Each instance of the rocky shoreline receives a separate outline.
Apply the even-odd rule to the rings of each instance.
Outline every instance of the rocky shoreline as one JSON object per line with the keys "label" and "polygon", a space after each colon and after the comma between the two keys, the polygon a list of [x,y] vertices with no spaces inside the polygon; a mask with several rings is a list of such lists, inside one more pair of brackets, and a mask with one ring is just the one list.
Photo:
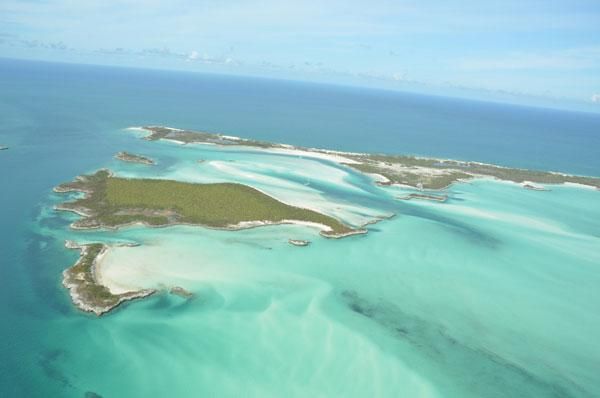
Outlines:
{"label": "rocky shoreline", "polygon": [[106,287],[98,283],[96,277],[96,267],[108,250],[108,246],[100,243],[81,244],[71,241],[66,241],[65,245],[68,249],[79,250],[81,255],[75,264],[63,272],[63,286],[68,289],[72,301],[78,309],[100,316],[106,314],[127,301],[148,297],[156,292],[154,289],[146,289],[118,294],[114,294]]}

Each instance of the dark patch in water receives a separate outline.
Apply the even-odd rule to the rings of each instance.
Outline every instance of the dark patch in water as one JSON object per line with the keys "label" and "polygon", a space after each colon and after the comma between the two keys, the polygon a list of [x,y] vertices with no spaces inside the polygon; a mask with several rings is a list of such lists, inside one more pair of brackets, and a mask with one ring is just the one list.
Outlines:
{"label": "dark patch in water", "polygon": [[42,369],[47,377],[58,382],[66,387],[72,387],[72,385],[64,373],[57,367],[57,362],[61,360],[66,356],[66,352],[61,349],[57,349],[53,350],[49,350],[42,354],[38,362],[39,365]]}
{"label": "dark patch in water", "polygon": [[485,246],[491,249],[497,249],[501,242],[500,240],[493,236],[489,234],[483,233],[479,230],[471,227],[465,224],[461,225],[458,223],[453,223],[451,224],[445,223],[441,225],[447,229],[476,245]]}
{"label": "dark patch in water", "polygon": [[[348,290],[341,292],[341,297],[350,310],[373,321],[385,329],[392,335],[416,348],[421,353],[432,358],[432,362],[439,365],[441,370],[449,375],[451,380],[467,380],[466,386],[479,397],[518,397],[539,396],[561,398],[580,396],[590,396],[587,392],[563,375],[553,375],[551,379],[545,379],[487,349],[471,346],[450,335],[444,327],[405,312],[395,305],[381,300],[370,301],[360,296],[356,291]],[[464,364],[480,364],[465,369]]]}
{"label": "dark patch in water", "polygon": [[353,311],[365,316],[371,318],[373,317],[375,312],[374,308],[364,305],[364,303],[360,303],[356,301],[350,301],[348,305]]}
{"label": "dark patch in water", "polygon": [[149,298],[143,299],[149,301],[149,308],[152,310],[156,310],[165,309],[171,307],[172,303],[172,299],[167,293],[163,292],[158,292]]}
{"label": "dark patch in water", "polygon": [[423,208],[406,203],[398,203],[398,214],[407,215],[428,220],[435,222],[452,231],[457,235],[477,245],[482,245],[494,249],[501,245],[501,241],[494,236],[489,234],[478,228],[472,226],[467,223],[449,217],[443,216],[425,208]]}
{"label": "dark patch in water", "polygon": [[187,311],[191,308],[189,307],[193,305],[197,302],[198,298],[195,294],[193,297],[186,298],[180,297],[173,297],[173,301],[171,301],[171,305],[167,312],[168,312],[167,316],[174,316]]}
{"label": "dark patch in water", "polygon": [[99,394],[92,391],[88,391],[84,393],[84,398],[101,398],[103,397]]}
{"label": "dark patch in water", "polygon": [[235,238],[230,238],[226,240],[228,243],[237,244],[243,245],[256,248],[258,249],[267,250],[272,250],[272,247],[269,247],[259,243],[241,239]]}
{"label": "dark patch in water", "polygon": [[403,334],[401,335],[406,335],[408,334],[408,330],[403,328],[398,327],[394,330],[398,333]]}

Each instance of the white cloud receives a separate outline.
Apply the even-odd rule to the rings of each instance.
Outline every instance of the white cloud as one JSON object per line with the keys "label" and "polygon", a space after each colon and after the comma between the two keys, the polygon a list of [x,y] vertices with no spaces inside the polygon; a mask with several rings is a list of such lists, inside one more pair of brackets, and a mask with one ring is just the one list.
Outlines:
{"label": "white cloud", "polygon": [[[0,0],[0,52],[3,56],[135,65],[179,69],[218,70],[219,66],[232,73],[238,67],[241,74],[260,74],[303,79],[321,75],[320,79],[355,83],[364,77],[365,84],[397,87],[415,80],[443,86],[447,81],[470,86],[510,90],[517,88],[527,92],[541,92],[546,89],[575,98],[589,100],[591,87],[595,90],[600,62],[600,45],[592,44],[599,33],[600,8],[581,9],[564,2],[540,8],[541,1],[506,0],[501,2],[483,2],[472,0],[458,4],[435,0],[426,4],[412,0],[383,0],[366,7],[364,0],[288,0],[233,0],[225,2],[177,0],[85,0]],[[519,41],[518,36],[531,39]]]}
{"label": "white cloud", "polygon": [[496,70],[529,70],[542,69],[563,70],[586,69],[600,66],[600,47],[583,47],[534,53],[514,52],[505,54],[499,57],[485,57],[465,58],[457,60],[455,64],[459,69],[471,71]]}

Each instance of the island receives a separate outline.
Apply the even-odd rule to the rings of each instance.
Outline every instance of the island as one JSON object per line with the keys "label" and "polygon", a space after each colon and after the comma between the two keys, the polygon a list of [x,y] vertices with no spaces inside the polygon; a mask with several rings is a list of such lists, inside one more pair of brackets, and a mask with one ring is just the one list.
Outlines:
{"label": "island", "polygon": [[216,133],[180,129],[161,126],[146,126],[141,128],[149,133],[144,139],[152,141],[164,139],[184,144],[209,144],[227,146],[243,146],[292,154],[324,157],[373,177],[376,184],[383,186],[392,185],[403,185],[421,189],[438,190],[444,189],[457,182],[486,177],[523,184],[556,184],[571,183],[585,185],[600,189],[600,178],[574,175],[556,172],[512,168],[477,162],[442,159],[406,155],[355,153],[303,147],[254,140]]}
{"label": "island", "polygon": [[[102,169],[91,175],[78,176],[74,181],[57,186],[54,191],[58,193],[81,192],[83,197],[56,206],[57,210],[74,212],[82,217],[71,225],[75,229],[116,228],[138,223],[154,227],[182,224],[232,230],[277,224],[301,224],[319,228],[321,235],[327,238],[339,238],[368,232],[363,229],[350,227],[334,218],[309,209],[288,205],[252,187],[235,183],[196,184],[171,180],[149,179],[129,179],[116,177],[108,170]],[[80,250],[81,254],[77,263],[65,271],[63,283],[69,290],[74,303],[79,309],[99,315],[106,313],[125,301],[150,296],[155,290],[134,291],[122,294],[113,294],[95,278],[94,267],[108,250],[108,246],[100,243],[79,245],[69,241],[67,247]],[[169,291],[183,297],[190,297],[184,289],[175,287]],[[294,241],[297,245],[302,245],[302,241]],[[119,245],[137,245],[125,243]]]}
{"label": "island", "polygon": [[131,179],[115,177],[109,170],[102,169],[91,175],[79,176],[75,181],[57,186],[54,191],[58,193],[73,192],[83,192],[84,196],[74,201],[62,203],[55,209],[74,212],[83,217],[71,225],[75,229],[116,228],[137,223],[155,227],[179,224],[196,225],[213,228],[234,230],[272,224],[303,224],[319,228],[322,236],[329,238],[339,238],[357,234],[366,233],[366,230],[352,228],[334,218],[309,209],[288,205],[254,188],[242,184],[226,183],[196,184],[172,180],[150,179]]}
{"label": "island", "polygon": [[114,309],[126,301],[147,297],[155,293],[154,289],[146,289],[119,294],[114,294],[106,287],[99,283],[96,278],[95,269],[97,263],[108,250],[108,246],[101,243],[84,244],[80,245],[72,241],[68,241],[64,244],[67,248],[80,250],[80,256],[77,262],[72,266],[63,272],[63,285],[69,290],[72,301],[81,310],[92,313],[98,316],[102,315]]}
{"label": "island", "polygon": [[[73,212],[82,216],[70,225],[75,229],[92,229],[97,228],[114,229],[136,224],[152,227],[161,227],[173,225],[187,225],[229,230],[236,230],[276,224],[299,224],[317,228],[324,238],[338,238],[367,233],[366,224],[358,227],[350,226],[333,217],[310,209],[287,204],[253,187],[238,183],[196,183],[154,178],[126,178],[115,176],[110,170],[101,169],[92,174],[84,175],[54,188],[57,193],[81,193],[77,198],[54,206],[57,210]],[[561,173],[502,167],[483,163],[399,155],[352,153],[294,146],[247,139],[221,134],[177,129],[158,126],[143,127],[149,133],[144,138],[149,141],[168,140],[184,145],[203,144],[226,146],[241,146],[285,155],[323,159],[365,174],[376,184],[383,186],[400,184],[415,188],[420,191],[396,198],[403,200],[424,200],[442,202],[447,200],[447,195],[422,192],[443,189],[454,183],[483,177],[511,181],[531,190],[542,190],[541,184],[575,183],[600,188],[600,178],[570,175]],[[95,270],[110,247],[102,243],[79,244],[68,241],[67,247],[81,251],[77,263],[64,271],[63,283],[69,290],[73,302],[81,310],[101,315],[117,307],[123,302],[152,295],[157,291],[150,289],[114,294],[97,279]],[[121,151],[115,156],[120,160],[153,165],[153,159]],[[193,294],[178,286],[170,288],[170,294],[188,298]],[[308,246],[310,241],[289,238],[288,243],[295,246]],[[136,243],[121,243],[121,245],[136,245]]]}
{"label": "island", "polygon": [[8,146],[0,145],[0,150],[8,150],[9,148]]}
{"label": "island", "polygon": [[310,243],[310,241],[304,240],[294,239],[290,239],[289,238],[288,243],[295,246],[301,246],[299,247],[308,246]]}
{"label": "island", "polygon": [[381,185],[404,185],[421,189],[440,190],[446,188],[454,183],[479,178],[492,178],[521,184],[525,183],[554,184],[575,183],[600,188],[600,178],[566,174],[562,173],[505,167],[477,162],[470,162],[398,155],[367,155],[349,155],[349,158],[355,161],[346,165],[365,173],[375,174],[383,177],[383,182],[377,182]]}
{"label": "island", "polygon": [[132,154],[128,152],[121,151],[123,152],[118,152],[115,156],[116,159],[126,162],[138,163],[147,165],[151,165],[155,164],[154,160],[144,156],[133,154]]}

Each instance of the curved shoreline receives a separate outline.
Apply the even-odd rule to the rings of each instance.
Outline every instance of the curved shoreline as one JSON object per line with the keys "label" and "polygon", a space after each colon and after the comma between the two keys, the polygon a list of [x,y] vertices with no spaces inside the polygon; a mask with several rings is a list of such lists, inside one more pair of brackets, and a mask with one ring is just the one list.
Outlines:
{"label": "curved shoreline", "polygon": [[[54,210],[72,212],[81,217],[71,224],[71,228],[79,230],[100,229],[116,230],[135,225],[141,225],[148,228],[160,228],[174,226],[189,226],[228,231],[235,231],[271,225],[299,225],[317,229],[323,238],[338,239],[368,233],[366,226],[394,216],[378,217],[359,226],[349,226],[332,217],[312,209],[290,205],[256,188],[244,184],[223,183],[217,191],[201,191],[211,192],[203,203],[201,216],[190,216],[185,207],[176,207],[187,202],[179,200],[183,194],[197,202],[207,197],[195,190],[188,190],[183,184],[200,186],[209,184],[194,184],[172,180],[116,178],[109,170],[101,169],[97,174],[77,176],[73,182],[59,185],[52,190],[57,193],[81,192],[84,198],[56,205]],[[600,178],[580,177],[559,173],[522,170],[473,162],[462,162],[450,160],[331,151],[249,140],[236,137],[161,127],[137,128],[147,133],[146,140],[167,140],[183,144],[194,144],[247,147],[257,151],[325,160],[350,168],[368,177],[379,186],[402,185],[427,191],[442,190],[453,184],[483,178],[518,184],[526,189],[542,190],[543,186],[564,179],[559,184],[578,184],[582,187],[600,188]],[[68,289],[74,305],[81,310],[100,316],[116,308],[126,301],[147,297],[156,293],[157,289],[145,289],[113,293],[108,286],[102,284],[99,265],[109,249],[105,243],[80,244],[67,240],[65,247],[81,251],[75,264],[63,271],[63,286]],[[448,196],[423,193],[410,193],[398,199],[417,199],[444,202]],[[145,199],[132,203],[121,199],[113,193],[118,187]],[[162,189],[171,189],[178,194],[168,197],[171,202],[156,202],[159,192],[154,190],[155,182]],[[269,208],[269,212],[249,211],[254,199]],[[215,196],[226,213],[216,209],[206,212]],[[254,192],[236,190],[223,190],[226,185],[237,185],[248,188]],[[223,191],[237,197],[238,202],[224,201]],[[307,241],[288,239],[288,243],[298,246],[307,246]],[[240,200],[252,199],[242,203],[245,211],[239,212]],[[280,205],[295,211],[278,211]],[[139,161],[119,156],[120,160]],[[499,176],[514,176],[510,180]],[[251,216],[265,216],[252,220]]]}
{"label": "curved shoreline", "polygon": [[163,126],[128,127],[126,130],[142,131],[148,134],[142,138],[150,141],[167,140],[184,144],[203,144],[245,147],[268,152],[325,159],[357,171],[370,177],[375,184],[383,186],[396,185],[404,185],[414,188],[421,188],[429,190],[443,190],[458,182],[481,178],[491,178],[523,184],[527,182],[546,185],[579,184],[600,190],[600,178],[591,176],[582,176],[553,171],[543,171],[509,167],[474,161],[464,161],[431,157],[402,155],[373,154],[337,151],[315,148],[311,148],[259,141],[215,133],[192,131]]}
{"label": "curved shoreline", "polygon": [[78,309],[100,316],[113,310],[125,302],[128,301],[147,297],[157,292],[153,289],[145,289],[118,294],[114,294],[105,286],[98,283],[97,276],[97,267],[99,263],[106,254],[108,250],[108,245],[99,243],[85,244],[79,244],[68,240],[64,243],[66,248],[80,251],[80,256],[76,263],[63,271],[63,286],[68,289],[72,301]]}
{"label": "curved shoreline", "polygon": [[[331,228],[327,225],[297,220],[283,220],[276,222],[264,220],[256,221],[244,221],[237,224],[233,224],[223,227],[219,227],[196,223],[175,222],[159,225],[153,225],[143,221],[137,221],[116,225],[110,225],[100,224],[92,226],[81,226],[77,225],[78,220],[70,224],[70,228],[77,230],[88,230],[103,229],[116,231],[125,228],[138,225],[147,228],[165,228],[179,226],[200,227],[214,230],[231,231],[237,231],[256,228],[264,226],[291,225],[298,225],[315,228],[320,230],[319,234],[325,238],[338,239],[350,236],[365,234],[369,232],[363,227],[383,220],[387,218],[381,218],[362,224],[359,228],[349,232],[343,233],[333,233]],[[85,218],[91,216],[81,208],[67,208],[56,205],[53,209],[57,211],[71,212]]]}
{"label": "curved shoreline", "polygon": [[[71,224],[71,228],[80,230],[101,228],[114,229],[139,224],[149,227],[162,227],[176,225],[200,226],[213,229],[228,230],[237,230],[266,225],[294,224],[314,227],[320,230],[322,236],[328,238],[340,238],[357,234],[367,233],[365,229],[351,227],[333,217],[308,208],[293,206],[250,186],[230,183],[200,184],[186,183],[173,180],[147,179],[125,179],[116,177],[108,170],[102,169],[92,175],[78,176],[73,182],[62,184],[54,188],[56,193],[81,192],[85,195],[81,198],[53,206],[55,210],[72,212],[82,217]],[[112,192],[122,192],[118,189],[128,190],[122,200],[113,193],[109,201],[106,190],[112,186]],[[197,207],[196,201],[201,199],[220,203],[217,207],[213,205]],[[126,200],[133,196],[146,198],[132,204]],[[175,189],[181,190],[180,195],[173,195]],[[164,195],[165,189],[169,192],[169,196]],[[245,203],[252,203],[247,209]],[[224,199],[228,204],[223,206]],[[214,207],[215,213],[211,212]]]}

